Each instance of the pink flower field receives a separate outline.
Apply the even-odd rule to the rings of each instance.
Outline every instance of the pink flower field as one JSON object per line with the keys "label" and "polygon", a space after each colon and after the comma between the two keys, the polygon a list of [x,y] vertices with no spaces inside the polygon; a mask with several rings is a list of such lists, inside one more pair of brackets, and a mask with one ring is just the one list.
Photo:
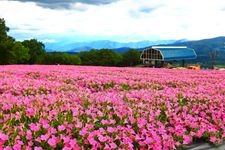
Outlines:
{"label": "pink flower field", "polygon": [[0,149],[10,150],[29,149],[41,150],[44,149],[61,149],[65,150],[80,149],[102,149],[106,150],[115,149],[143,149],[164,150],[175,149],[191,143],[198,140],[202,140],[216,144],[222,143],[225,139],[225,71],[199,70],[182,70],[139,68],[92,67],[80,66],[43,66],[33,65],[34,66],[15,65],[11,66],[0,66]]}

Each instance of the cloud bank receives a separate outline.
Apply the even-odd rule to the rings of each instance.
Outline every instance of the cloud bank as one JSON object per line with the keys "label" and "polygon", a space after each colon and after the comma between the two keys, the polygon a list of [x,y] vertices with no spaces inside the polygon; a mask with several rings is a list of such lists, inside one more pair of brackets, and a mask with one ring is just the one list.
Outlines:
{"label": "cloud bank", "polygon": [[225,10],[225,0],[219,0],[210,1],[202,0],[175,0],[171,1],[165,0],[158,0],[156,1],[150,0],[80,0],[14,0],[5,0],[0,2],[0,17],[5,18],[7,24],[10,28],[10,35],[22,40],[28,38],[38,38],[38,39],[52,42],[63,41],[61,42],[77,41],[112,40],[122,42],[149,40],[185,39],[195,40],[199,39],[225,35],[224,25],[225,27]]}
{"label": "cloud bank", "polygon": [[44,7],[54,9],[58,9],[62,8],[67,9],[71,8],[71,5],[74,3],[81,3],[93,5],[101,5],[108,4],[118,1],[116,0],[11,0],[11,1],[28,2],[33,2],[42,7]]}

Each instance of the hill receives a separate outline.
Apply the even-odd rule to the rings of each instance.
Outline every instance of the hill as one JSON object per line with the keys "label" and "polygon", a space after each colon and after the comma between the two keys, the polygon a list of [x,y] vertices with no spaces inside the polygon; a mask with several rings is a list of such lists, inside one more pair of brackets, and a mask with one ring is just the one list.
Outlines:
{"label": "hill", "polygon": [[177,45],[182,46],[186,46],[195,50],[197,55],[197,59],[191,62],[197,63],[198,62],[202,64],[204,66],[208,66],[211,62],[211,58],[210,60],[209,54],[216,51],[217,55],[218,55],[216,59],[217,64],[225,64],[225,37],[223,36],[219,37],[217,37],[208,39],[204,39],[195,41],[187,41],[178,43],[168,44],[166,45],[170,46],[174,46]]}
{"label": "hill", "polygon": [[[137,49],[150,46],[152,45],[163,44],[169,44],[177,42],[177,40],[168,40],[150,41],[145,41],[133,42],[129,42],[125,43],[112,41],[106,40],[98,40],[100,41],[82,42],[66,43],[45,43],[47,51],[51,52],[52,51],[66,51],[73,52],[88,51],[91,49],[101,49],[105,48],[110,49],[116,49],[133,48]],[[120,51],[123,52],[123,51],[124,50]]]}

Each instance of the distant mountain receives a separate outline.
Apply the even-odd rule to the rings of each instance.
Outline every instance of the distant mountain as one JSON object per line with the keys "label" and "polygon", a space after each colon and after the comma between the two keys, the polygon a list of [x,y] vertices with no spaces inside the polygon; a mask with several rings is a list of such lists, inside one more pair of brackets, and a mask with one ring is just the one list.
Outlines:
{"label": "distant mountain", "polygon": [[169,44],[164,44],[164,46],[186,46],[195,50],[197,55],[197,59],[191,62],[195,62],[195,63],[199,62],[204,65],[205,64],[210,64],[211,62],[209,55],[209,53],[213,51],[217,51],[217,55],[216,62],[220,63],[221,64],[225,64],[225,36],[220,36],[222,37],[218,37],[207,39],[205,39],[193,41],[186,41],[177,43]]}
{"label": "distant mountain", "polygon": [[110,49],[118,49],[127,47],[128,48],[133,48],[137,49],[150,46],[152,45],[165,44],[169,44],[174,43],[179,41],[175,40],[168,40],[150,41],[131,42],[124,43],[120,42],[116,42],[107,40],[99,40],[101,41],[83,42],[77,42],[68,44],[60,43],[45,43],[47,51],[67,51],[72,52],[87,51],[91,49],[101,49],[105,48]]}

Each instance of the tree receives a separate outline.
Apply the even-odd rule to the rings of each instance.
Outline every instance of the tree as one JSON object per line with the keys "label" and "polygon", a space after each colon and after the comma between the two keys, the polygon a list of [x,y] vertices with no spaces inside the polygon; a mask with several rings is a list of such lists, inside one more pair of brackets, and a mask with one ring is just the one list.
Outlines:
{"label": "tree", "polygon": [[5,39],[7,38],[7,33],[9,30],[9,29],[5,24],[5,20],[2,18],[0,18],[0,43]]}
{"label": "tree", "polygon": [[10,56],[12,52],[10,51],[10,47],[11,47],[14,41],[14,39],[7,36],[7,31],[8,33],[9,29],[5,24],[5,20],[2,18],[0,18],[0,55],[1,53],[0,58],[0,64],[7,64],[9,63],[8,56]]}
{"label": "tree", "polygon": [[[55,52],[51,52],[53,53],[46,53],[44,56],[43,54],[42,59],[40,59],[38,63],[45,64],[58,64],[73,65],[77,65],[81,64],[81,60],[78,55],[65,53]],[[41,57],[38,57],[40,58],[41,58]]]}
{"label": "tree", "polygon": [[215,49],[216,50],[211,50],[209,53],[209,57],[211,61],[211,68],[214,69],[216,63],[216,59],[217,59],[219,55],[217,50]]}
{"label": "tree", "polygon": [[26,63],[27,60],[29,60],[29,49],[24,47],[21,43],[22,42],[17,42],[11,37],[7,37],[9,38],[5,39],[4,43],[0,44],[0,64],[9,64]]}
{"label": "tree", "polygon": [[15,51],[14,53],[13,48],[15,40],[11,37],[9,37],[5,38],[2,42],[1,40],[0,47],[0,64],[9,64],[16,63],[15,55]]}
{"label": "tree", "polygon": [[98,51],[93,49],[89,51],[83,51],[79,53],[79,56],[81,60],[83,66],[84,65],[98,65],[99,63],[98,64],[99,59],[97,55],[98,55],[97,52]]}
{"label": "tree", "polygon": [[123,59],[122,60],[122,65],[125,66],[134,66],[140,63],[140,52],[134,49],[131,49],[122,54]]}
{"label": "tree", "polygon": [[8,64],[23,63],[27,63],[27,62],[31,63],[35,63],[39,56],[45,53],[44,46],[44,44],[40,42],[35,39],[27,40],[23,41],[22,43],[17,41],[12,37],[8,36],[7,33],[9,30],[9,29],[5,24],[5,20],[2,18],[0,18],[0,60],[0,64]]}
{"label": "tree", "polygon": [[16,58],[16,63],[19,64],[23,64],[29,61],[30,57],[29,53],[29,49],[23,46],[22,43],[17,41],[18,42],[15,42],[12,48],[12,50],[14,53],[15,58],[16,56],[15,60]]}
{"label": "tree", "polygon": [[122,60],[122,56],[114,51],[110,49],[102,49],[98,50],[91,50],[88,52],[80,52],[79,55],[81,59],[83,65],[89,65],[106,66],[117,66]]}
{"label": "tree", "polygon": [[117,66],[122,60],[122,56],[116,52],[110,49],[99,49],[101,50],[97,50],[96,53],[97,53],[96,56],[97,59],[95,60],[97,60],[96,65],[105,66]]}
{"label": "tree", "polygon": [[38,57],[43,56],[41,55],[45,54],[45,45],[41,42],[39,42],[39,41],[35,39],[30,39],[32,40],[25,40],[22,42],[23,46],[29,49],[29,54],[30,56],[29,63],[32,64],[36,63],[38,59]]}

